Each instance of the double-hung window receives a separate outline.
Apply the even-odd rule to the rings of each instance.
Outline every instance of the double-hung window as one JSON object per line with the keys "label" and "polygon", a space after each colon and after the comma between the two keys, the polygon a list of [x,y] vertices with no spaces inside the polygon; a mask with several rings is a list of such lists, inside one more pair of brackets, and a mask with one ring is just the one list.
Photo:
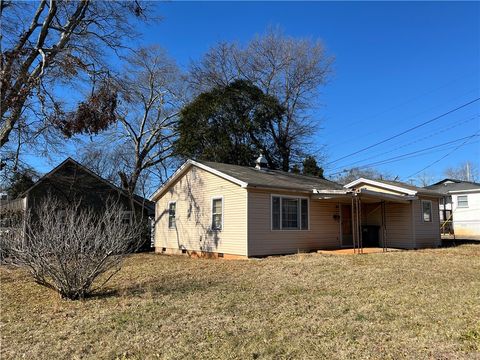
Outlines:
{"label": "double-hung window", "polygon": [[121,214],[121,220],[122,224],[129,225],[133,224],[132,223],[132,219],[133,215],[132,211],[122,211]]}
{"label": "double-hung window", "polygon": [[169,203],[168,214],[168,225],[169,229],[174,229],[176,226],[176,202],[171,202]]}
{"label": "double-hung window", "polygon": [[458,197],[457,195],[457,199],[458,207],[461,208],[468,208],[468,196],[466,195],[459,195]]}
{"label": "double-hung window", "polygon": [[212,199],[212,230],[222,230],[223,224],[223,198],[219,197]]}
{"label": "double-hung window", "polygon": [[432,222],[432,202],[428,200],[422,200],[422,213],[423,221],[426,222]]}
{"label": "double-hung window", "polygon": [[308,230],[309,226],[309,218],[308,214],[309,208],[308,198],[280,196],[272,196],[271,206],[273,211],[271,213],[272,217],[271,222],[272,226],[272,230]]}

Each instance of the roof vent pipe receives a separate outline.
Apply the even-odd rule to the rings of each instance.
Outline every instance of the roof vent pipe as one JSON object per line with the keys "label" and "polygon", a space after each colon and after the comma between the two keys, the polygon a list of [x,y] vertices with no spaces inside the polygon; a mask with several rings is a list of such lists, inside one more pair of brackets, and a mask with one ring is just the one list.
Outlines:
{"label": "roof vent pipe", "polygon": [[256,159],[255,164],[255,168],[258,170],[268,169],[268,163],[264,156],[263,157],[263,153],[260,153],[260,156]]}

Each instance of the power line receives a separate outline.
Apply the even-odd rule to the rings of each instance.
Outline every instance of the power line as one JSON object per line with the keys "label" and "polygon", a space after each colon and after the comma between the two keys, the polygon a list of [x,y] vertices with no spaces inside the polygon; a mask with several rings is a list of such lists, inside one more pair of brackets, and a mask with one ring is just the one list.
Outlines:
{"label": "power line", "polygon": [[[345,139],[339,142],[335,142],[333,145],[333,148],[336,148],[343,144],[350,143],[355,139],[358,139],[358,135]],[[416,115],[409,116],[412,120],[420,116],[423,116],[424,113],[427,113],[432,110],[435,110],[439,107],[436,105],[431,107],[430,107],[424,111],[414,114]],[[349,127],[353,124],[360,123],[376,118],[383,113],[380,113],[375,116],[361,120],[356,121],[343,126],[341,130]],[[480,89],[476,88],[463,94],[462,96],[457,96],[451,100],[455,100],[465,98],[463,95],[468,95],[472,93],[478,94],[479,90]],[[365,133],[361,133],[363,137],[374,134],[379,130],[374,130]],[[333,132],[335,133],[339,131]]]}
{"label": "power line", "polygon": [[450,152],[445,155],[439,159],[433,162],[432,163],[413,174],[410,175],[406,178],[410,178],[418,174],[436,164],[450,155],[460,148],[468,143],[468,141],[479,134],[480,134],[480,131],[476,133],[467,138],[468,139],[455,148]]}
{"label": "power line", "polygon": [[337,162],[346,158],[353,155],[360,153],[396,138],[419,128],[423,126],[433,122],[448,115],[461,109],[472,104],[480,99],[479,97],[460,106],[454,109],[448,111],[434,118],[419,124],[406,130],[402,131],[402,132],[387,138],[374,144],[370,145],[352,153],[348,154],[333,161],[327,163],[327,165]]}
{"label": "power line", "polygon": [[[478,113],[477,115],[463,121],[457,123],[453,125],[443,128],[438,131],[431,133],[427,136],[421,137],[415,140],[394,148],[388,151],[375,154],[366,158],[344,165],[340,166],[336,166],[329,171],[334,171],[343,168],[343,169],[351,167],[355,165],[374,158],[387,154],[394,152],[397,150],[402,149],[409,145],[417,143],[423,140],[431,138],[443,132],[451,130],[473,120],[480,117]],[[328,169],[328,165],[324,168]]]}
{"label": "power line", "polygon": [[[400,161],[405,159],[413,157],[427,154],[426,151],[439,148],[448,145],[467,139],[467,141],[472,138],[480,135],[478,135],[480,132],[475,133],[475,134],[457,139],[447,142],[418,150],[393,157],[382,160],[364,165],[357,167],[358,168],[366,168],[374,166],[382,165],[388,163]],[[346,171],[344,170],[330,174],[330,176],[340,174]],[[444,148],[439,150],[445,150]]]}

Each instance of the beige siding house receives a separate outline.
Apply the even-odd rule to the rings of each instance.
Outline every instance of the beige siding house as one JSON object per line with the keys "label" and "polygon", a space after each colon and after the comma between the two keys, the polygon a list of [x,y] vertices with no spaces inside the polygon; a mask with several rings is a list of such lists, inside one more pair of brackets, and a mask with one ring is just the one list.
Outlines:
{"label": "beige siding house", "polygon": [[336,183],[320,178],[267,169],[259,158],[256,168],[210,162],[187,160],[151,198],[156,203],[155,228],[155,252],[171,254],[183,254],[231,258],[264,256],[317,250],[367,246],[408,248],[437,247],[440,243],[438,208],[439,195],[434,192],[400,183],[374,181],[366,179],[360,179],[344,187]]}

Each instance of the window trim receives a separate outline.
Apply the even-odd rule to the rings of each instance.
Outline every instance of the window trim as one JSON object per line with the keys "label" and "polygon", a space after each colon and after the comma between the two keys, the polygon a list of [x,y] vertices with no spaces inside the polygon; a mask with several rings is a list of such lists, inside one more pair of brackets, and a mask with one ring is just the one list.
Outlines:
{"label": "window trim", "polygon": [[129,215],[129,221],[128,225],[132,225],[133,223],[133,211],[129,210],[122,210],[121,212],[122,220],[122,224],[124,220],[125,220],[124,215]]}
{"label": "window trim", "polygon": [[[168,203],[167,212],[168,216],[167,219],[167,224],[168,230],[174,230],[176,229],[177,211],[176,201],[169,201]],[[175,204],[175,217],[174,215],[175,222],[175,226],[171,227],[170,224],[170,206],[171,204]]]}
{"label": "window trim", "polygon": [[[433,205],[431,200],[421,200],[421,212],[422,222],[427,223],[432,223],[433,221]],[[429,221],[425,220],[424,211],[423,203],[430,203],[430,219]]]}
{"label": "window trim", "polygon": [[[210,220],[210,230],[212,231],[216,231],[218,232],[223,230],[224,228],[224,197],[222,196],[215,196],[211,197],[211,208],[210,215],[211,213]],[[221,200],[222,207],[221,208],[221,228],[219,229],[214,228],[213,225],[213,215],[214,217],[213,209],[213,205],[215,200]]]}
{"label": "window trim", "polygon": [[[270,196],[270,231],[311,231],[310,224],[310,215],[311,211],[310,204],[310,198],[307,196],[283,195],[279,194],[275,194],[271,193]],[[300,200],[299,203],[299,214],[298,218],[299,228],[297,229],[282,229],[282,202],[280,199],[280,229],[273,229],[273,197],[286,198],[291,198]],[[307,216],[308,226],[305,230],[301,228],[301,199],[307,199],[308,218]]]}
{"label": "window trim", "polygon": [[[457,195],[457,208],[469,208],[468,197],[468,195]],[[466,206],[461,206],[460,203],[459,198],[461,197],[465,197],[466,199]]]}

